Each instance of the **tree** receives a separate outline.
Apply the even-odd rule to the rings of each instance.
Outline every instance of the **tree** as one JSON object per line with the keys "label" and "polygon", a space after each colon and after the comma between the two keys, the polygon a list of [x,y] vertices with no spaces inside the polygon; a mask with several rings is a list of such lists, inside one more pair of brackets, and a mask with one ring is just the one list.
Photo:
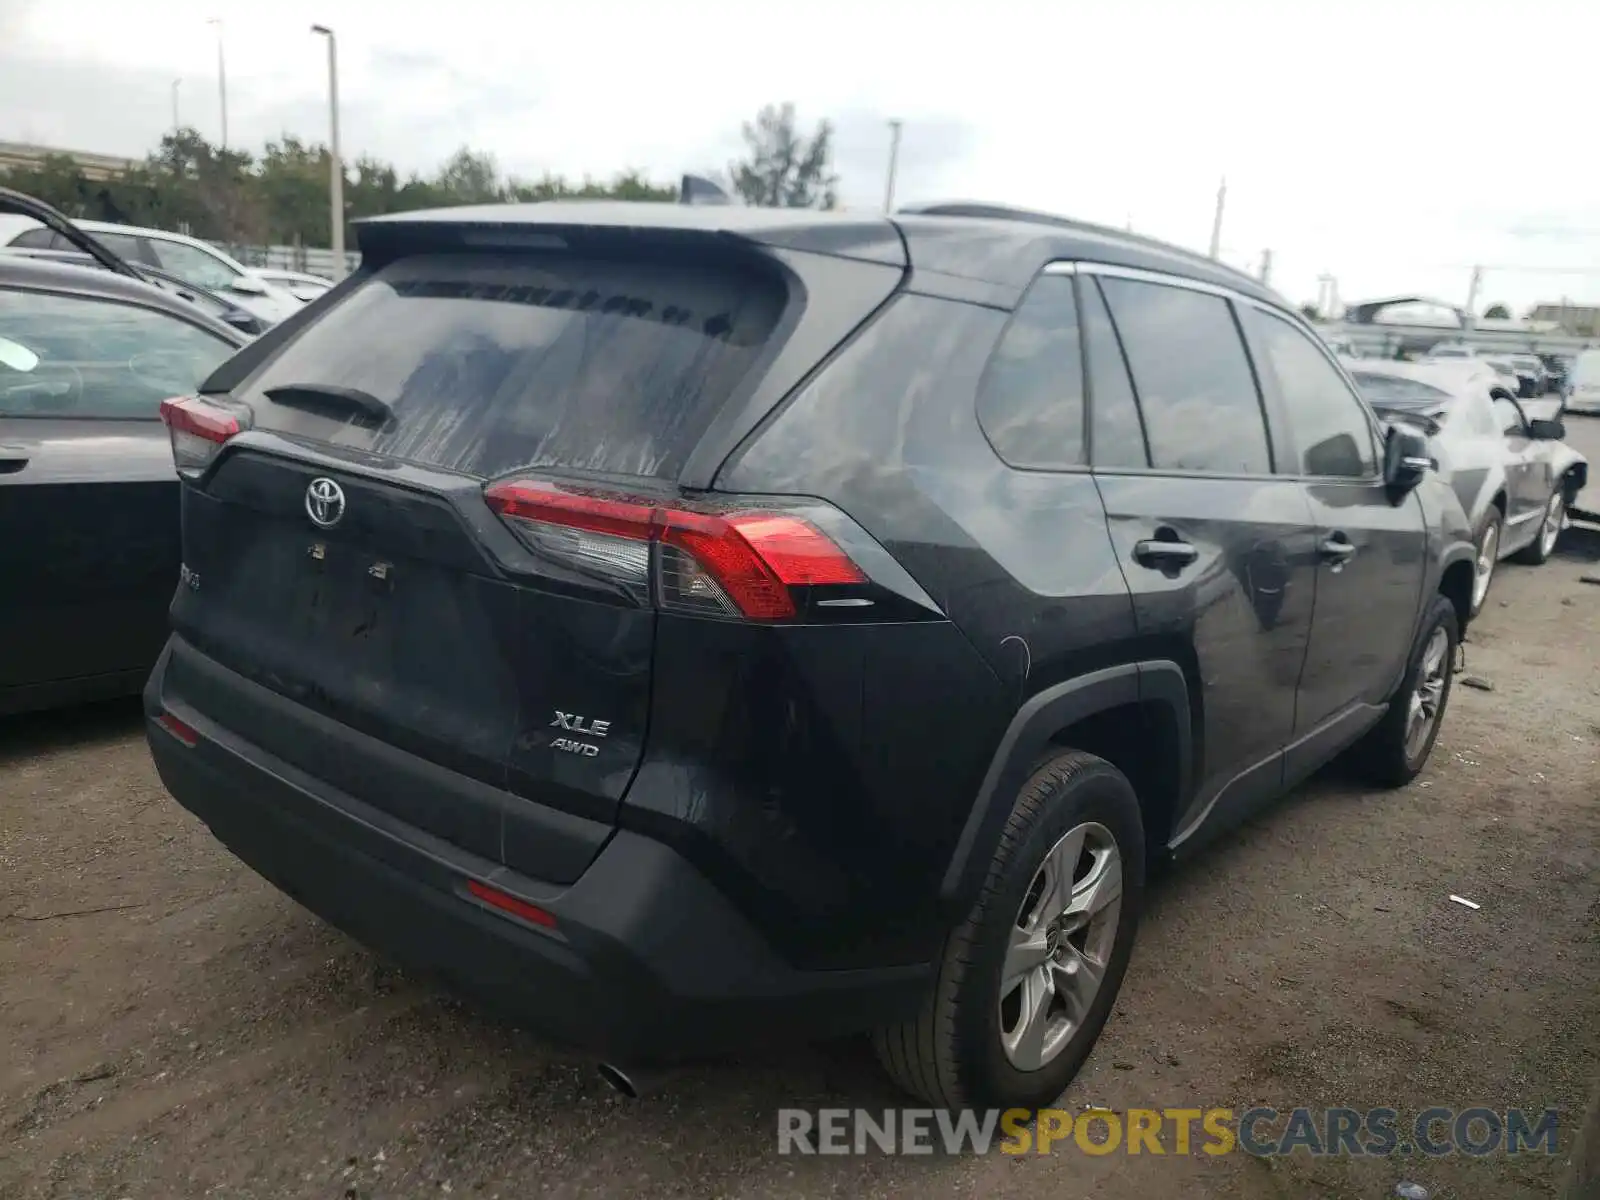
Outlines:
{"label": "tree", "polygon": [[[69,154],[47,156],[34,165],[0,170],[0,184],[36,197],[73,217],[171,229],[218,242],[330,245],[330,156],[326,146],[289,136],[268,143],[259,159],[247,153],[213,146],[191,128],[169,133],[145,161],[108,180],[89,180]],[[413,174],[403,180],[392,165],[366,155],[345,166],[344,200],[348,219],[457,204],[574,197],[669,201],[676,197],[676,187],[656,185],[635,170],[625,170],[608,182],[587,179],[575,184],[551,174],[535,183],[501,178],[493,156],[462,146],[431,178]]]}
{"label": "tree", "polygon": [[1511,318],[1511,312],[1505,304],[1497,303],[1489,306],[1485,311],[1483,315],[1485,319],[1494,319],[1505,320]]}
{"label": "tree", "polygon": [[1306,320],[1314,322],[1320,321],[1322,318],[1320,311],[1316,304],[1307,302],[1302,304],[1299,309],[1300,313]]}
{"label": "tree", "polygon": [[491,154],[475,152],[464,145],[442,166],[433,182],[447,204],[472,204],[493,203],[506,198],[496,162]]}
{"label": "tree", "polygon": [[746,158],[728,166],[734,191],[750,204],[769,207],[818,207],[830,209],[836,206],[838,177],[830,171],[833,133],[831,124],[823,119],[809,139],[797,131],[795,106],[789,102],[763,107],[753,123],[744,123],[742,133],[747,149]]}

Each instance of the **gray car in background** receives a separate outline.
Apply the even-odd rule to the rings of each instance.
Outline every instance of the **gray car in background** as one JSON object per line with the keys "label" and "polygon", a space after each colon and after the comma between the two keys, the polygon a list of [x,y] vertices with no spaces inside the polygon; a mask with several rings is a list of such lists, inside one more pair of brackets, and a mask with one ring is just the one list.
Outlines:
{"label": "gray car in background", "polygon": [[1478,554],[1472,604],[1474,614],[1483,606],[1498,561],[1511,556],[1535,565],[1544,562],[1554,550],[1566,521],[1566,510],[1586,482],[1587,460],[1564,442],[1565,428],[1559,418],[1559,402],[1521,401],[1509,393],[1497,372],[1473,361],[1422,363],[1363,359],[1343,363],[1371,406],[1385,419],[1421,426],[1428,434],[1438,470],[1455,491],[1472,524]]}

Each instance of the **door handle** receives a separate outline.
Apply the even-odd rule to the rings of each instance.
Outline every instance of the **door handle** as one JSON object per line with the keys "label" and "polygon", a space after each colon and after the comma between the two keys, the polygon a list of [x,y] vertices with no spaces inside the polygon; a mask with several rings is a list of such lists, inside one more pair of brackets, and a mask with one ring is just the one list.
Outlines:
{"label": "door handle", "polygon": [[1147,539],[1135,544],[1133,551],[1134,559],[1145,566],[1173,568],[1191,564],[1199,557],[1199,551],[1187,542]]}
{"label": "door handle", "polygon": [[1341,565],[1355,554],[1357,547],[1342,534],[1336,533],[1322,540],[1318,547],[1319,553],[1324,560]]}
{"label": "door handle", "polygon": [[29,464],[30,456],[24,448],[15,446],[0,446],[0,474],[7,474],[19,472]]}

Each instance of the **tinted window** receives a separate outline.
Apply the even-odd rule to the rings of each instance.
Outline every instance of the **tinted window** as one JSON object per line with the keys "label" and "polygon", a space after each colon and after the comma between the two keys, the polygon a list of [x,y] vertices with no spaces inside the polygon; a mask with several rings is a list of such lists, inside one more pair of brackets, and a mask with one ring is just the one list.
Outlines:
{"label": "tinted window", "polygon": [[[761,353],[784,307],[785,289],[763,273],[700,262],[626,261],[536,254],[514,259],[450,255],[406,258],[382,268],[293,340],[236,394],[253,404],[259,424],[288,433],[488,477],[540,465],[637,476],[675,476],[726,399]],[[355,411],[319,411],[272,401],[264,393],[289,384],[323,384],[363,390],[390,405],[394,418],[377,429]]]}
{"label": "tinted window", "polygon": [[239,274],[217,258],[200,249],[184,244],[151,238],[147,239],[161,268],[199,287],[215,290],[228,287]]}
{"label": "tinted window", "polygon": [[1127,358],[1149,439],[1152,464],[1157,469],[1209,471],[1232,474],[1268,474],[1271,469],[1267,437],[1254,378],[1228,302],[1220,297],[1172,286],[1108,278],[1103,280],[1104,291]]}
{"label": "tinted window", "polygon": [[1094,466],[1102,468],[1146,468],[1149,464],[1143,431],[1123,352],[1096,282],[1092,277],[1084,277],[1083,329],[1089,367],[1091,426],[1091,453]]}
{"label": "tinted window", "polygon": [[84,297],[0,290],[0,337],[26,347],[38,360],[31,370],[22,371],[0,364],[0,416],[28,416],[157,418],[160,400],[192,390],[234,351],[230,344],[172,315],[117,302]]}
{"label": "tinted window", "polygon": [[978,400],[978,420],[1000,457],[1014,467],[1041,469],[1069,467],[1083,463],[1082,442],[1083,388],[1081,347],[1072,276],[1043,274],[1033,283],[1009,323],[983,377]]}
{"label": "tinted window", "polygon": [[1252,307],[1247,313],[1285,406],[1301,472],[1313,476],[1363,478],[1376,474],[1376,457],[1368,417],[1341,375],[1311,339],[1287,321]]}
{"label": "tinted window", "polygon": [[31,229],[13,238],[10,244],[15,247],[33,249],[49,249],[61,240],[50,229],[43,227]]}
{"label": "tinted window", "polygon": [[92,237],[120,257],[134,263],[145,262],[146,258],[141,249],[138,238],[133,235],[95,231],[86,231]]}

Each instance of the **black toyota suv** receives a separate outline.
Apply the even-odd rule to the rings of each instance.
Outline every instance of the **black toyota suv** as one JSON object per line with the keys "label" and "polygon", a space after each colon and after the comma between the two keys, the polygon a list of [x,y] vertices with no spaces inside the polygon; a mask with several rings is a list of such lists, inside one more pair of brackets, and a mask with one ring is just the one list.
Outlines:
{"label": "black toyota suv", "polygon": [[361,269],[164,408],[183,488],[183,565],[169,643],[145,693],[150,747],[167,788],[245,862],[334,925],[623,1070],[768,1040],[869,1031],[896,1081],[935,1104],[1042,1105],[1058,1095],[1091,1050],[1126,970],[1151,859],[1186,854],[1348,748],[1378,784],[1402,785],[1421,769],[1439,729],[1473,583],[1471,533],[1415,433],[1382,430],[1324,344],[1281,298],[1218,263],[1148,239],[1018,210],[952,203],[879,216],[725,207],[562,202],[403,214],[360,223]]}

